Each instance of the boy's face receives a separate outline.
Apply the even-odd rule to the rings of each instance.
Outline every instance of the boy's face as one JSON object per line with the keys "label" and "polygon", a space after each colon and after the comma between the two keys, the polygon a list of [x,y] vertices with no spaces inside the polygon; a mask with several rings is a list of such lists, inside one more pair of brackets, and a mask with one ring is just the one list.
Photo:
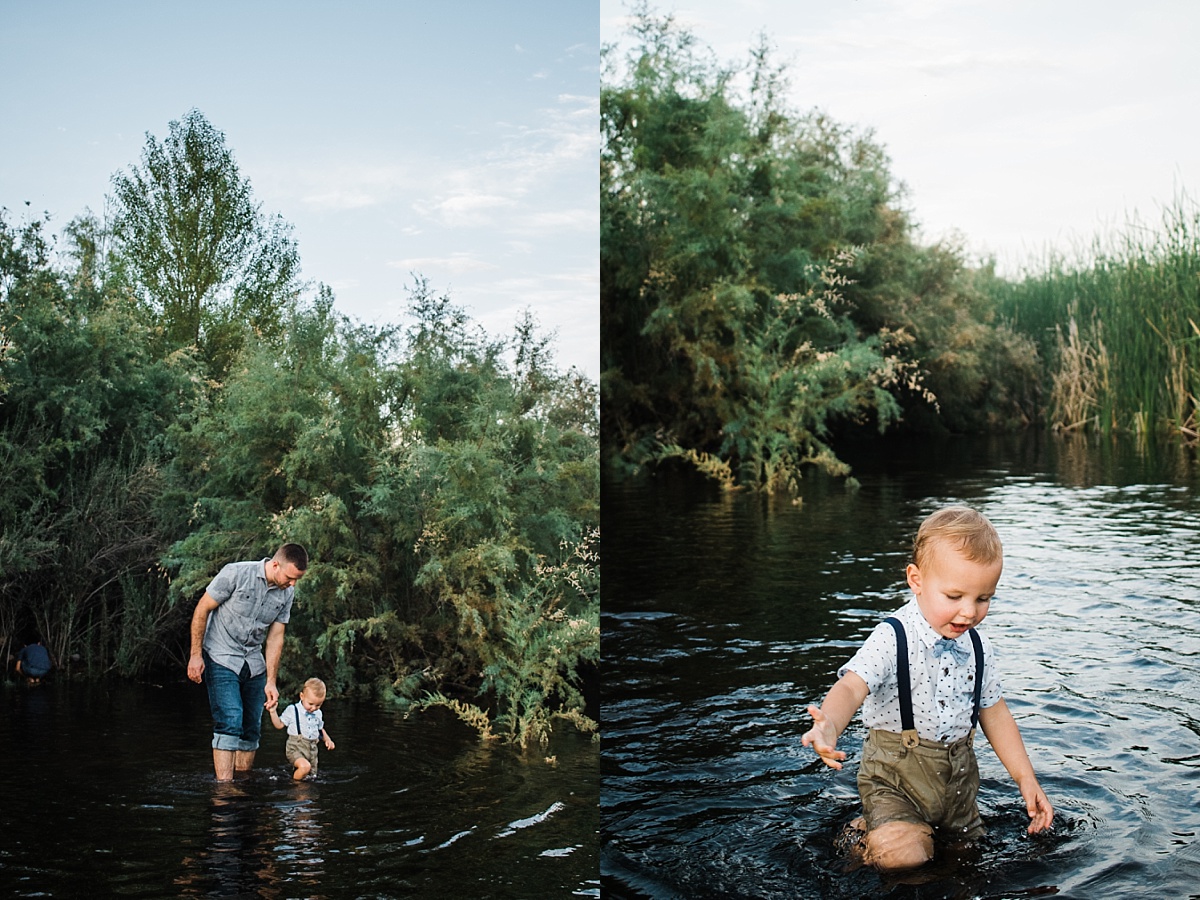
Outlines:
{"label": "boy's face", "polygon": [[930,545],[922,568],[910,563],[906,571],[908,583],[926,620],[941,637],[955,639],[983,621],[987,614],[1002,571],[1002,559],[987,563],[970,560],[959,551],[942,541]]}
{"label": "boy's face", "polygon": [[320,708],[323,703],[324,697],[318,697],[308,690],[304,690],[300,693],[299,698],[305,710],[310,713]]}

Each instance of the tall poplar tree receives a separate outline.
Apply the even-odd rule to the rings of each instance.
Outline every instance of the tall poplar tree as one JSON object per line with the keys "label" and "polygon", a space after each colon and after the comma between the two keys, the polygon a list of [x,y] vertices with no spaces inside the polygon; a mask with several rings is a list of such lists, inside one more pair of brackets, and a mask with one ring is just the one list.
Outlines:
{"label": "tall poplar tree", "polygon": [[247,326],[265,335],[277,334],[280,308],[293,301],[299,290],[299,255],[289,227],[279,216],[266,217],[254,200],[249,179],[243,179],[223,133],[212,126],[200,111],[193,109],[180,120],[170,122],[168,136],[161,142],[148,133],[140,165],[113,176],[115,208],[112,227],[119,264],[136,291],[159,312],[169,340],[177,346],[198,346],[213,375],[220,376],[242,344]]}

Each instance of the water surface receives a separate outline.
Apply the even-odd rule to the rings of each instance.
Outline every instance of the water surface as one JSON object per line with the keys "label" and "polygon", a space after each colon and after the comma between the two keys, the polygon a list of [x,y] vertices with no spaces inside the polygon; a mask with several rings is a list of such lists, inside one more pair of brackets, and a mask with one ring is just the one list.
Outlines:
{"label": "water surface", "polygon": [[[853,460],[862,488],[849,492],[833,479],[810,479],[801,501],[722,493],[691,478],[667,477],[605,485],[606,570],[603,585],[602,882],[606,897],[767,897],[1181,897],[1200,896],[1200,673],[1200,485],[1189,453],[1119,443],[1031,438],[913,445]],[[1005,571],[984,628],[995,646],[1005,694],[1057,816],[1052,833],[1030,837],[1021,797],[981,735],[977,744],[982,781],[979,805],[990,834],[965,855],[941,854],[932,864],[902,878],[851,866],[835,840],[859,809],[854,779],[864,734],[857,719],[838,744],[851,755],[843,773],[826,769],[799,741],[810,724],[804,706],[821,700],[842,664],[883,616],[909,599],[902,575],[913,531],[928,512],[954,501],[978,506],[995,523],[1005,544]]]}
{"label": "water surface", "polygon": [[264,739],[251,777],[226,786],[214,784],[211,766],[211,723],[202,687],[182,681],[164,685],[46,683],[31,687],[9,683],[0,690],[0,760],[6,789],[0,812],[0,896],[77,898],[86,896],[303,898],[483,897],[509,898],[599,896],[597,851],[599,750],[588,738],[572,733],[557,735],[545,752],[527,754],[479,742],[474,733],[439,710],[405,719],[393,712],[332,697],[324,705],[327,729],[338,746],[320,752],[320,776],[312,782],[293,783],[283,752],[285,737],[264,719]]}

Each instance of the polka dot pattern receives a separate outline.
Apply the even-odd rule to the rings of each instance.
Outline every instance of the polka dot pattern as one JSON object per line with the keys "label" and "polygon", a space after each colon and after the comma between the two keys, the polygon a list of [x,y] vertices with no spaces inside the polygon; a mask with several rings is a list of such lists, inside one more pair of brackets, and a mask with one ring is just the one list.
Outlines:
{"label": "polka dot pattern", "polygon": [[[971,658],[964,664],[956,664],[950,654],[934,657],[933,646],[941,638],[923,617],[915,598],[893,614],[903,624],[907,635],[914,719],[918,734],[924,739],[952,743],[970,732],[974,683],[975,661],[969,635],[965,634],[956,640],[968,649]],[[866,682],[869,693],[861,708],[863,721],[867,727],[898,733],[902,730],[898,695],[896,634],[891,626],[881,621],[858,651],[838,672],[839,677],[852,670]],[[989,708],[1002,698],[1001,686],[997,677],[994,653],[987,637],[979,631],[984,651],[984,676],[980,707]]]}

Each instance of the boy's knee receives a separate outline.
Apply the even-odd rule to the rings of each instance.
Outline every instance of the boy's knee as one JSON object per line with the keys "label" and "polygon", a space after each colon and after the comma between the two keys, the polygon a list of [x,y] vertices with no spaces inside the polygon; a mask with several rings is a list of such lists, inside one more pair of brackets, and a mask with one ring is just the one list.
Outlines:
{"label": "boy's knee", "polygon": [[865,861],[881,870],[899,870],[917,868],[933,858],[933,846],[932,831],[928,825],[920,825],[909,822],[888,822],[869,832],[866,837]]}

